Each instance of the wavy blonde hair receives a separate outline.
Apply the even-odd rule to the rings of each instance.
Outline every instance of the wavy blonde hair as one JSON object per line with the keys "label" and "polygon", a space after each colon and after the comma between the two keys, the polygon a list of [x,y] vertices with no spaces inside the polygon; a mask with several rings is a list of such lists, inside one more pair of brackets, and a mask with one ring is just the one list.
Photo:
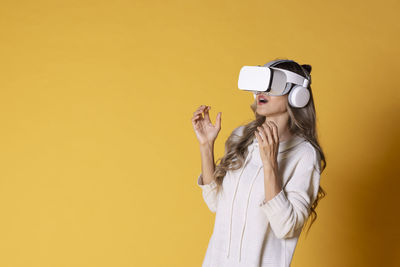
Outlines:
{"label": "wavy blonde hair", "polygon": [[[289,130],[291,134],[301,136],[312,144],[316,149],[320,156],[319,168],[321,174],[326,167],[326,162],[324,153],[319,143],[316,127],[316,115],[311,86],[311,65],[306,64],[302,65],[295,62],[282,62],[273,66],[275,67],[288,70],[296,73],[306,78],[310,77],[310,83],[309,87],[310,93],[310,100],[306,106],[302,108],[293,108],[287,102],[287,108],[289,116]],[[217,184],[217,193],[222,189],[223,180],[228,170],[236,170],[242,167],[248,152],[247,147],[253,142],[254,134],[258,126],[260,126],[266,121],[266,116],[260,115],[256,113],[257,104],[255,100],[250,106],[255,115],[255,119],[243,126],[243,134],[239,135],[235,132],[240,126],[235,129],[228,138],[225,143],[225,152],[224,156],[216,161],[216,165],[214,173],[214,178]],[[307,219],[305,226],[309,221],[311,216],[311,223],[308,228],[307,234],[317,217],[316,208],[319,202],[327,194],[320,185],[319,187],[317,197],[310,208],[310,215]],[[323,164],[321,167],[321,161]]]}

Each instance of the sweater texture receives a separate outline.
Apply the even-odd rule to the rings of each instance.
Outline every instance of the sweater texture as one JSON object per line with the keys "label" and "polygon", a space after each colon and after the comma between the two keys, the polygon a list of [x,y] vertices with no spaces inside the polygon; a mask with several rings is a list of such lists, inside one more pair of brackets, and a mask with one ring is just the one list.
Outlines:
{"label": "sweater texture", "polygon": [[[315,148],[305,139],[299,136],[294,136],[290,139],[279,143],[278,159],[278,179],[282,179],[283,189],[269,201],[264,202],[265,198],[263,165],[260,154],[257,138],[247,147],[248,153],[244,165],[238,170],[228,170],[224,178],[221,191],[217,194],[216,189],[217,184],[214,180],[208,184],[203,184],[202,173],[197,177],[197,184],[201,189],[203,199],[210,211],[215,213],[214,227],[205,254],[202,267],[290,267],[295,248],[302,229],[310,213],[310,207],[317,197],[320,179],[320,157]],[[239,126],[233,131],[238,137],[242,134],[244,126]]]}

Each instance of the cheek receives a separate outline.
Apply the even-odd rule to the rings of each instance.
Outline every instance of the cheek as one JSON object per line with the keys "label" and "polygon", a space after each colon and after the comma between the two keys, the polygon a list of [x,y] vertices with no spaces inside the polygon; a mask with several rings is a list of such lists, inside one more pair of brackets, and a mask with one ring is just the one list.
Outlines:
{"label": "cheek", "polygon": [[281,110],[286,110],[288,101],[288,95],[284,95],[284,96],[279,97],[276,102],[276,107],[280,109]]}
{"label": "cheek", "polygon": [[[270,102],[265,106],[271,110],[280,111],[285,111],[286,109],[286,102],[284,101],[272,101]],[[268,105],[269,103],[269,107]]]}
{"label": "cheek", "polygon": [[279,108],[282,110],[286,110],[287,108],[287,101],[281,101],[279,104]]}
{"label": "cheek", "polygon": [[282,109],[286,109],[288,101],[288,94],[281,96],[277,96],[271,97],[270,105],[274,107],[274,108],[282,110]]}

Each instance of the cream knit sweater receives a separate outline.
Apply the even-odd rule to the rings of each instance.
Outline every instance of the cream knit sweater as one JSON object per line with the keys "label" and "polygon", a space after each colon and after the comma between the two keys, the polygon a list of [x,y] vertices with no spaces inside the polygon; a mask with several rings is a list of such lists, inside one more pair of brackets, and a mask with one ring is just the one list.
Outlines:
{"label": "cream knit sweater", "polygon": [[[300,233],[309,214],[311,205],[317,196],[320,177],[320,157],[315,148],[307,140],[295,135],[292,139],[279,143],[279,152],[277,157],[279,177],[282,181],[283,189],[275,197],[264,203],[265,195],[263,166],[260,155],[257,137],[249,147],[244,167],[234,171],[229,170],[223,181],[223,191],[216,195],[216,183],[203,184],[202,174],[198,175],[197,184],[202,190],[202,196],[210,211],[216,213],[214,227],[203,262],[201,267],[289,267]],[[233,132],[241,136],[244,126],[239,126]]]}

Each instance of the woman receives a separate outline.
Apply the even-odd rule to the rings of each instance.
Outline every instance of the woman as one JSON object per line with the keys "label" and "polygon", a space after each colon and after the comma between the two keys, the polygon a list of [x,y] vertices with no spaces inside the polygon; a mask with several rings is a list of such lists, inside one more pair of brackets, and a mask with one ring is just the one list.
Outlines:
{"label": "woman", "polygon": [[[256,100],[251,106],[256,118],[249,123],[235,128],[225,143],[225,155],[215,163],[213,149],[216,138],[221,128],[221,112],[217,113],[216,124],[212,124],[209,117],[210,106],[201,105],[193,114],[192,123],[200,145],[202,165],[202,171],[197,180],[197,184],[202,190],[202,196],[209,209],[216,214],[214,227],[202,266],[206,267],[267,266],[290,266],[299,235],[308,219],[312,217],[310,228],[316,217],[315,209],[318,203],[326,194],[319,184],[321,172],[326,168],[325,156],[318,142],[316,127],[316,116],[311,87],[307,86],[310,93],[310,99],[304,107],[292,107],[288,98],[288,94],[277,96],[270,95],[266,92],[257,92]],[[275,60],[271,66],[296,73],[311,81],[311,66],[287,60]],[[267,104],[259,100],[265,97]]]}

